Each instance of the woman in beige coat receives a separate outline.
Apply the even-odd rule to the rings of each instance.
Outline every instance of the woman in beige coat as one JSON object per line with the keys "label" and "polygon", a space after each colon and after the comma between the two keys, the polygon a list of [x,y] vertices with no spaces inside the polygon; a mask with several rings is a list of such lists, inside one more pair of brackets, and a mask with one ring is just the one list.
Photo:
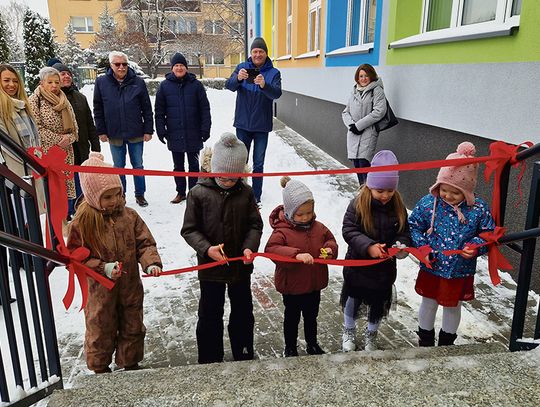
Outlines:
{"label": "woman in beige coat", "polygon": [[[370,162],[375,153],[378,137],[378,133],[374,125],[384,117],[386,113],[386,101],[382,81],[378,76],[373,66],[366,64],[362,64],[358,68],[355,74],[355,84],[347,104],[342,114],[343,123],[348,127],[347,140],[347,151],[348,157],[353,163],[355,168],[370,167]],[[362,174],[358,173],[358,178],[360,185],[364,184],[366,179],[367,174]]]}
{"label": "woman in beige coat", "polygon": [[[40,70],[40,84],[29,99],[31,107],[37,123],[42,148],[45,153],[55,144],[67,152],[66,164],[74,165],[74,155],[72,145],[78,138],[78,129],[76,119],[72,107],[64,93],[61,90],[59,73],[56,69],[49,67],[45,67]],[[71,178],[66,181],[68,195],[68,199],[73,199],[76,197],[74,180]]]}

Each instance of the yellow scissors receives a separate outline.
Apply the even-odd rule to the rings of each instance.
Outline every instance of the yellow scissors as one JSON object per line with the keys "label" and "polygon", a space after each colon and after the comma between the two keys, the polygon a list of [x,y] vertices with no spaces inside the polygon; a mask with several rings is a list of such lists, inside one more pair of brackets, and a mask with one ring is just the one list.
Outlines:
{"label": "yellow scissors", "polygon": [[219,250],[223,258],[226,262],[226,263],[229,267],[230,265],[228,261],[228,258],[225,253],[223,249],[223,244],[220,244],[219,246]]}
{"label": "yellow scissors", "polygon": [[319,256],[323,259],[327,259],[329,256],[329,254],[325,248],[321,248],[320,250],[321,256]]}

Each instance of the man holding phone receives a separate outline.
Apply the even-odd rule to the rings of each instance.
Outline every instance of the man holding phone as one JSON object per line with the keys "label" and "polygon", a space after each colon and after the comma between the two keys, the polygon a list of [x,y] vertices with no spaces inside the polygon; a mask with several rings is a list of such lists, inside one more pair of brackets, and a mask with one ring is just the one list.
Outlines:
{"label": "man holding phone", "polygon": [[[253,40],[250,48],[251,54],[247,61],[239,64],[226,83],[226,88],[237,93],[234,125],[237,136],[246,146],[249,153],[253,141],[253,173],[262,173],[264,169],[264,162],[269,133],[272,129],[273,111],[272,107],[273,101],[281,96],[281,75],[278,69],[274,68],[272,62],[267,56],[268,50],[264,38],[258,37]],[[254,194],[260,208],[263,181],[262,177],[254,177],[252,182]]]}

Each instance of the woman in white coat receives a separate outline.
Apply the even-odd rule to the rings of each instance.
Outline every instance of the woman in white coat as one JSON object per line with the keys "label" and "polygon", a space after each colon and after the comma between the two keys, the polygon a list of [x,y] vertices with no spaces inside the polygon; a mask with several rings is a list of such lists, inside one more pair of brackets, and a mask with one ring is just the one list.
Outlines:
{"label": "woman in white coat", "polygon": [[[347,138],[347,153],[355,168],[369,167],[376,150],[378,134],[374,125],[383,118],[386,113],[386,102],[382,82],[372,65],[366,64],[362,64],[357,69],[355,75],[355,84],[347,104],[342,114],[343,123],[348,127]],[[366,174],[358,173],[358,178],[360,185],[364,184],[366,179]]]}

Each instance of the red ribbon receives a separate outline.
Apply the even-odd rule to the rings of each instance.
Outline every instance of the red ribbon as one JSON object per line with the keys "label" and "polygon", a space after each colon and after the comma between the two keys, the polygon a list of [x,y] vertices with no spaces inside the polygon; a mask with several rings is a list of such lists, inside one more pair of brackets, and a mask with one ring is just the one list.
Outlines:
{"label": "red ribbon", "polygon": [[[488,246],[488,268],[491,281],[494,286],[500,284],[501,280],[497,269],[506,270],[513,270],[512,266],[500,251],[497,245],[500,245],[499,240],[504,234],[506,232],[506,228],[497,226],[493,231],[482,232],[478,236],[487,242],[480,244],[472,244],[468,247],[472,249],[476,249],[484,246]],[[449,256],[463,253],[463,250],[447,250],[442,253]]]}
{"label": "red ribbon", "polygon": [[492,199],[492,206],[491,211],[496,224],[500,226],[501,210],[500,206],[501,184],[501,177],[504,169],[507,163],[513,166],[520,166],[521,168],[518,177],[518,191],[521,199],[522,194],[521,187],[521,181],[523,177],[525,169],[525,161],[518,162],[516,158],[517,152],[521,145],[525,145],[529,147],[533,145],[531,142],[525,142],[519,145],[515,146],[507,144],[501,141],[498,141],[490,144],[490,155],[494,159],[485,162],[484,178],[487,184],[493,172],[495,174],[494,181]]}
{"label": "red ribbon", "polygon": [[[319,264],[342,266],[357,267],[368,266],[383,262],[396,255],[402,249],[396,248],[388,248],[388,257],[382,259],[360,260],[348,260],[330,259],[314,258],[314,263]],[[249,260],[244,256],[239,257],[235,257],[210,263],[162,272],[160,275],[174,275],[199,270],[207,269],[226,264],[227,262],[240,261],[245,261]],[[425,257],[432,251],[430,247],[426,245],[419,248],[408,247],[403,250],[409,253],[415,257],[429,268],[431,268],[431,266]],[[253,253],[250,260],[252,261],[257,257],[261,257],[276,261],[290,263],[302,263],[302,261],[292,258],[270,253]],[[152,275],[145,275],[142,277],[152,277]]]}
{"label": "red ribbon", "polygon": [[68,282],[68,287],[65,295],[63,301],[66,311],[70,307],[73,301],[75,290],[75,275],[77,278],[81,289],[82,301],[81,310],[84,309],[87,303],[88,293],[88,282],[87,277],[91,277],[110,291],[114,286],[114,282],[81,263],[91,254],[88,248],[81,246],[72,251],[71,251],[66,247],[58,244],[57,249],[60,254],[67,258],[66,263],[66,267],[69,271]]}
{"label": "red ribbon", "polygon": [[[66,218],[68,209],[66,180],[69,178],[64,171],[69,171],[69,166],[65,164],[67,153],[58,146],[54,146],[49,149],[48,153],[44,153],[42,149],[37,147],[31,147],[28,151],[46,171],[44,175],[48,179],[49,195],[49,204],[50,222],[59,244],[65,247],[62,231],[62,221]],[[47,227],[47,248],[52,249],[51,238]],[[33,175],[36,180],[42,176],[34,172]]]}

